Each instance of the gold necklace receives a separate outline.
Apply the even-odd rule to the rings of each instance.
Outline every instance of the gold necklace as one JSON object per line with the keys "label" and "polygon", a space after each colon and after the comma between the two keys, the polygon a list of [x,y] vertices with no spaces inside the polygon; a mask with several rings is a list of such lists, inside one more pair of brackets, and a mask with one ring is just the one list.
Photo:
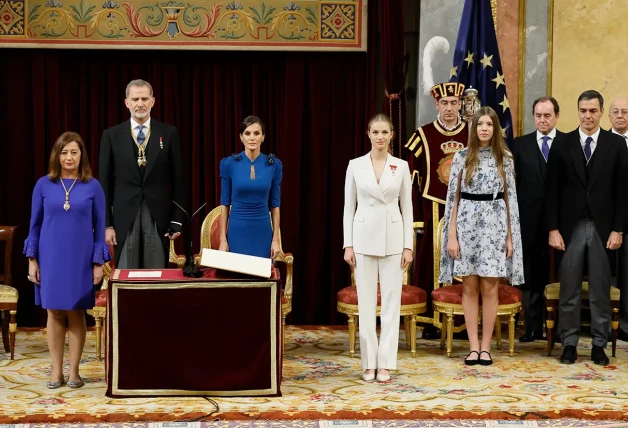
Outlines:
{"label": "gold necklace", "polygon": [[60,178],[60,180],[65,192],[65,202],[63,206],[64,210],[67,211],[70,209],[69,199],[69,195],[72,189],[76,183],[78,179],[78,178],[75,179],[69,190],[66,187],[63,181],[63,178]]}

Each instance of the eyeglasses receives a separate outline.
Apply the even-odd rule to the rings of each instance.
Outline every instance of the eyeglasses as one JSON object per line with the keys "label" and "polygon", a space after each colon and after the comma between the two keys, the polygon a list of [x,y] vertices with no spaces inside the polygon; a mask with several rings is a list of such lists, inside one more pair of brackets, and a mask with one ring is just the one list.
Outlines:
{"label": "eyeglasses", "polygon": [[610,112],[611,116],[616,117],[622,116],[623,117],[628,117],[628,110],[613,110]]}

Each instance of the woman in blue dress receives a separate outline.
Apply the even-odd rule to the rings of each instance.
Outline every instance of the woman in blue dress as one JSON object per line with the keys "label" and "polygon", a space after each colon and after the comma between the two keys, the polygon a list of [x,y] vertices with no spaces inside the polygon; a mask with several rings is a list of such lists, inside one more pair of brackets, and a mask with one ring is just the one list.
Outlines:
{"label": "woman in blue dress", "polygon": [[282,163],[272,154],[266,155],[261,153],[260,148],[265,138],[265,127],[261,119],[255,116],[247,116],[240,125],[240,138],[244,146],[244,151],[222,159],[220,163],[221,190],[220,243],[219,250],[267,258],[273,258],[281,252],[279,233],[280,219],[280,185],[282,178]]}
{"label": "woman in blue dress", "polygon": [[67,385],[72,388],[78,388],[84,385],[79,373],[79,366],[86,336],[85,310],[93,308],[95,301],[94,285],[100,283],[103,273],[102,265],[110,259],[108,247],[105,242],[105,196],[99,182],[93,178],[84,143],[78,133],[66,132],[59,137],[52,150],[48,174],[38,180],[32,195],[32,209],[29,234],[25,242],[24,254],[29,258],[29,278],[35,285],[35,303],[47,310],[47,341],[52,360],[51,380],[46,385],[52,390],[66,383],[62,369],[64,351],[66,318],[68,323],[70,367]]}

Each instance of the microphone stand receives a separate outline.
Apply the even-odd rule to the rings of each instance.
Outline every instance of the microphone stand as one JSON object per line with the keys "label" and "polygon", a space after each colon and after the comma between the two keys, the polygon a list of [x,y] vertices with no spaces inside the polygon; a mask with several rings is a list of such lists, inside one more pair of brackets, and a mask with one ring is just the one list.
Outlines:
{"label": "microphone stand", "polygon": [[188,228],[187,235],[183,234],[187,239],[184,240],[184,253],[186,261],[184,266],[182,269],[184,277],[201,277],[202,274],[194,261],[192,245],[193,245],[192,234],[192,219],[205,207],[207,203],[205,203],[200,207],[190,216],[186,210],[175,201],[172,202],[184,212],[188,221]]}

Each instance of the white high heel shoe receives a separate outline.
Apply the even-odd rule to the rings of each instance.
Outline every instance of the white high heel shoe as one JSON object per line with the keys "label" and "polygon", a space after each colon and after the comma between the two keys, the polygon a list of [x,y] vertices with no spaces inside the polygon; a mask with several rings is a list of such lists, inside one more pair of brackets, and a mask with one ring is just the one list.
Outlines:
{"label": "white high heel shoe", "polygon": [[372,382],[375,378],[375,372],[369,373],[364,372],[362,375],[362,379],[367,382]]}
{"label": "white high heel shoe", "polygon": [[378,382],[387,382],[391,380],[390,374],[385,374],[387,375],[381,374],[378,370],[377,376],[376,378]]}

